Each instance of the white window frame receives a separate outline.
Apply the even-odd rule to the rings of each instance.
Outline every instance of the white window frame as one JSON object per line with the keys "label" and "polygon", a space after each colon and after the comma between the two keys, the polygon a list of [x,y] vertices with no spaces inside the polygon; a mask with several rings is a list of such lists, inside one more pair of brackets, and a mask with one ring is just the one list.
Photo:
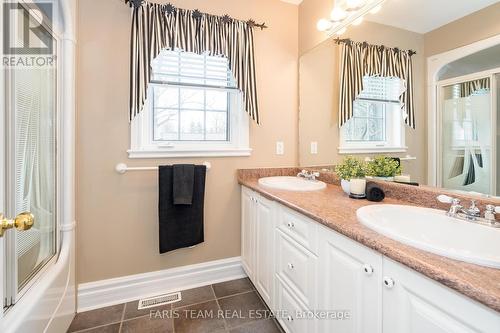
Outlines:
{"label": "white window frame", "polygon": [[[339,135],[339,145],[338,150],[339,154],[360,154],[383,153],[402,153],[407,152],[408,148],[405,143],[405,126],[399,104],[392,103],[395,109],[394,113],[385,106],[386,132],[386,140],[382,141],[364,141],[354,142],[346,140],[346,126],[344,125],[340,128]],[[387,102],[365,99],[365,101],[372,103],[379,103],[390,106],[391,102]]]}
{"label": "white window frame", "polygon": [[[131,137],[130,148],[127,152],[130,159],[140,158],[164,158],[187,157],[227,157],[250,156],[252,151],[249,145],[249,116],[243,109],[243,103],[242,92],[240,91],[231,98],[229,110],[229,128],[227,141],[155,141],[153,136],[154,122],[154,112],[151,101],[153,100],[153,91],[152,87],[155,85],[164,86],[170,86],[165,83],[150,83],[148,90],[148,97],[141,112],[131,121]],[[204,89],[218,89],[226,91],[230,89],[212,87]]]}

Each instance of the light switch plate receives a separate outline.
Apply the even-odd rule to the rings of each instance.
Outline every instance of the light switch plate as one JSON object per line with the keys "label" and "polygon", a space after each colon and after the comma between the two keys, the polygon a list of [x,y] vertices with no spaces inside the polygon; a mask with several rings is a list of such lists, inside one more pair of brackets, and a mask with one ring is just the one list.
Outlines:
{"label": "light switch plate", "polygon": [[311,154],[318,154],[318,142],[311,142],[310,151]]}
{"label": "light switch plate", "polygon": [[277,141],[276,144],[276,155],[284,155],[284,142],[282,141]]}

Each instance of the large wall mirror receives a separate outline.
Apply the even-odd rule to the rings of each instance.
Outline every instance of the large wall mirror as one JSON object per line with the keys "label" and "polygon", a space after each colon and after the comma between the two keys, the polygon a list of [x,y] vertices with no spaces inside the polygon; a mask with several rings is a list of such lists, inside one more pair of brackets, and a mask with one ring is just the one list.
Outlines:
{"label": "large wall mirror", "polygon": [[[500,17],[500,1],[433,1],[385,0],[381,10],[364,16],[362,24],[348,25],[346,31],[317,31],[310,40],[318,40],[315,45],[308,45],[301,51],[300,66],[300,102],[299,143],[300,165],[333,167],[350,154],[366,160],[381,155],[400,159],[404,174],[415,183],[483,196],[500,196],[500,24],[494,17]],[[354,72],[347,73],[343,50],[346,41],[385,48],[411,51],[411,87],[408,80],[387,70],[383,75],[373,75],[378,69],[353,74],[362,76],[361,90],[353,96],[352,111],[343,119],[346,100],[345,79]],[[323,1],[304,0],[302,9],[312,25],[320,12],[311,9]],[[350,54],[352,62],[363,61],[357,58],[370,57],[370,50]],[[404,106],[410,99],[400,97],[410,89],[413,106],[410,116]],[[302,23],[307,24],[307,18],[302,18]],[[414,117],[409,124],[408,116]],[[311,37],[304,33],[302,38]]]}

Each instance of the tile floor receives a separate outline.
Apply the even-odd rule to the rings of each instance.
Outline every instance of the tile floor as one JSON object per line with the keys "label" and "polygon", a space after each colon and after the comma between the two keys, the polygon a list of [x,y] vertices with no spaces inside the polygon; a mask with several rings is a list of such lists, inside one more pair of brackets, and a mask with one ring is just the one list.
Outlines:
{"label": "tile floor", "polygon": [[165,332],[186,333],[279,333],[283,332],[275,320],[269,317],[268,309],[256,291],[249,279],[245,278],[182,291],[182,301],[175,303],[150,309],[137,310],[138,301],[103,308],[77,314],[70,327],[68,332],[105,333],[136,333],[161,333]]}

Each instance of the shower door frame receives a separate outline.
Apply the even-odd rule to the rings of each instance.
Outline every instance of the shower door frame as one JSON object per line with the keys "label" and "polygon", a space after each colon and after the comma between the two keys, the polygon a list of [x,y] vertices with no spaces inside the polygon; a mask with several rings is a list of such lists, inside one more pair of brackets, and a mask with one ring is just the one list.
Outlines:
{"label": "shower door frame", "polygon": [[[18,264],[16,254],[17,245],[16,237],[14,232],[9,232],[5,234],[4,239],[6,240],[5,253],[4,257],[8,259],[6,266],[6,271],[11,271],[10,275],[6,273],[7,285],[4,297],[11,299],[5,311],[6,312],[19,301],[22,296],[31,288],[44,273],[48,269],[55,264],[60,248],[59,226],[60,224],[59,218],[61,215],[60,198],[59,197],[61,190],[60,186],[62,177],[61,170],[61,152],[59,148],[59,144],[61,135],[61,122],[60,116],[61,104],[60,93],[62,90],[60,83],[62,80],[62,65],[56,62],[56,69],[54,90],[55,108],[55,159],[55,200],[54,229],[52,232],[54,235],[54,253],[43,264],[32,271],[27,282],[21,286],[18,285]],[[4,118],[0,120],[1,128],[5,128],[9,127],[6,133],[7,142],[3,142],[6,151],[2,152],[2,157],[6,160],[0,160],[5,167],[9,163],[8,167],[4,169],[4,182],[2,192],[7,188],[7,193],[2,193],[5,200],[2,212],[9,216],[15,216],[15,202],[11,198],[15,190],[15,164],[14,159],[15,149],[14,147],[16,131],[14,110],[16,109],[15,100],[15,92],[13,88],[16,78],[14,71],[6,69],[5,74],[1,79],[4,86],[4,97],[6,112]],[[60,41],[60,36],[46,24],[42,23],[44,27],[50,34],[55,42],[56,48],[56,58],[62,51]],[[28,10],[31,10],[30,6],[22,1],[17,1]],[[48,19],[44,18],[43,22]]]}
{"label": "shower door frame", "polygon": [[438,145],[438,138],[437,133],[438,123],[437,110],[439,105],[438,92],[439,90],[437,84],[440,71],[447,65],[452,62],[486,49],[500,44],[500,34],[496,35],[455,49],[431,56],[427,58],[427,144],[427,155],[428,159],[427,166],[427,185],[432,186],[437,186],[438,164],[438,157],[437,153]]}
{"label": "shower door frame", "polygon": [[490,120],[491,142],[491,163],[490,192],[495,192],[494,194],[490,193],[486,195],[500,195],[496,193],[497,183],[497,179],[496,169],[498,164],[497,147],[496,137],[498,132],[497,127],[497,85],[495,75],[500,74],[500,67],[498,68],[492,69],[443,80],[437,82],[437,91],[436,126],[437,143],[436,150],[436,187],[443,187],[443,178],[442,159],[443,147],[442,143],[443,137],[443,123],[442,119],[443,115],[443,89],[448,86],[461,83],[484,78],[490,78],[490,107],[491,111]]}
{"label": "shower door frame", "polygon": [[[26,289],[25,295],[19,299],[17,303],[5,312],[0,311],[0,332],[10,333],[21,332],[31,333],[46,332],[65,332],[68,328],[76,311],[75,244],[75,229],[76,225],[75,214],[75,128],[76,110],[75,106],[76,70],[76,27],[77,5],[76,0],[52,0],[56,5],[53,30],[60,39],[58,46],[58,62],[61,66],[57,77],[60,90],[58,96],[59,109],[58,118],[59,136],[58,149],[60,167],[58,171],[59,182],[57,186],[59,201],[58,205],[59,219],[57,235],[59,240],[56,255],[52,258],[53,263],[47,265],[31,287]],[[0,184],[5,191],[5,174],[0,174]],[[2,160],[4,144],[0,149],[0,162],[6,163]],[[0,136],[0,143],[4,143],[7,138]],[[0,294],[3,303],[3,287],[0,287]],[[0,283],[4,284],[2,272],[0,276]],[[0,116],[0,122],[5,118],[4,112]],[[0,237],[0,246],[4,245],[4,241]],[[0,256],[0,264],[4,265],[1,258]],[[17,0],[23,3],[27,0]],[[0,89],[4,89],[1,82]]]}

